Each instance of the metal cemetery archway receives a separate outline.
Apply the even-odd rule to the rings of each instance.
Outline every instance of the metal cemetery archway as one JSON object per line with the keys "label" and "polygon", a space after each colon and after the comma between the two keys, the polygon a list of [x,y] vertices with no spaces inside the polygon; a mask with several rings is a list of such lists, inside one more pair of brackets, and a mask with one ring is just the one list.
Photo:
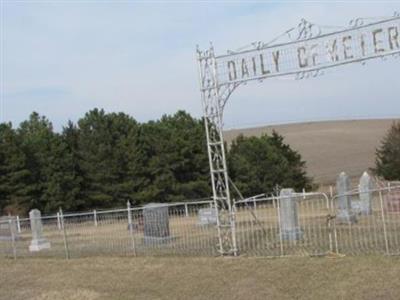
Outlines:
{"label": "metal cemetery archway", "polygon": [[249,46],[238,51],[229,51],[223,55],[215,55],[212,45],[207,51],[197,50],[197,57],[199,68],[202,100],[204,115],[214,203],[218,212],[217,222],[219,242],[219,250],[222,255],[237,255],[234,209],[229,190],[229,180],[226,162],[223,135],[223,111],[228,98],[239,85],[249,81],[261,81],[268,78],[285,76],[300,79],[318,76],[322,74],[324,69],[336,67],[342,65],[366,61],[372,59],[389,56],[400,57],[400,13],[395,13],[393,17],[385,18],[360,18],[352,20],[347,27],[334,31],[324,31],[326,28],[302,20],[298,26],[290,29],[280,36],[268,43],[259,42],[253,43]]}

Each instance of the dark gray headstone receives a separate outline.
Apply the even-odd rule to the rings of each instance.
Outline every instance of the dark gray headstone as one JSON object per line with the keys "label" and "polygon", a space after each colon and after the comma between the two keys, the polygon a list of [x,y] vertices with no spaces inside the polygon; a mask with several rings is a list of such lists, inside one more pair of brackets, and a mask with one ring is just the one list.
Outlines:
{"label": "dark gray headstone", "polygon": [[170,240],[169,220],[168,205],[160,203],[153,203],[145,206],[144,205],[143,212],[144,240],[146,244],[151,244],[164,243]]}
{"label": "dark gray headstone", "polygon": [[43,229],[41,217],[41,212],[37,209],[32,209],[29,214],[32,233],[32,238],[31,243],[29,247],[29,251],[34,252],[42,250],[51,248],[50,243],[44,238],[43,233]]}
{"label": "dark gray headstone", "polygon": [[337,184],[338,202],[338,211],[336,217],[337,223],[356,223],[356,216],[352,210],[351,201],[351,196],[347,194],[350,190],[350,179],[346,173],[343,172],[338,175],[336,186]]}
{"label": "dark gray headstone", "polygon": [[297,201],[295,197],[293,197],[293,193],[294,193],[293,189],[282,189],[280,193],[279,204],[280,225],[281,229],[281,236],[283,240],[298,240],[302,238],[302,232],[299,225]]}

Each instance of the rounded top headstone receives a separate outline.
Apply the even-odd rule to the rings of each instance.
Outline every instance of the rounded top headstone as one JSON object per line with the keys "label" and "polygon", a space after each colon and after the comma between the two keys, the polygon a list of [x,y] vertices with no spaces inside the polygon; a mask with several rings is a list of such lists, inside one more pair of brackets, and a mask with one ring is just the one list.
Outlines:
{"label": "rounded top headstone", "polygon": [[280,194],[280,196],[291,196],[294,192],[295,191],[291,188],[284,188],[286,189],[281,189]]}
{"label": "rounded top headstone", "polygon": [[30,217],[31,216],[37,217],[42,215],[41,214],[40,210],[36,209],[32,209],[29,213]]}
{"label": "rounded top headstone", "polygon": [[359,185],[361,189],[365,186],[370,188],[372,184],[371,178],[369,174],[365,171],[360,178],[360,183]]}

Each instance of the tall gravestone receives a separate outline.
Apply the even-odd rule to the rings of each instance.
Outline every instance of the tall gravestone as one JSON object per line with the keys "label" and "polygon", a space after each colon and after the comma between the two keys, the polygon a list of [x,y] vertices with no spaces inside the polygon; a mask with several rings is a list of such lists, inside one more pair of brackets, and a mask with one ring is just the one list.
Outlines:
{"label": "tall gravestone", "polygon": [[143,211],[144,237],[145,244],[156,244],[165,243],[169,241],[170,239],[169,220],[168,205],[159,203],[152,203],[144,206]]}
{"label": "tall gravestone", "polygon": [[51,247],[50,242],[46,241],[48,240],[43,237],[43,229],[41,217],[41,212],[37,209],[32,209],[29,214],[32,234],[32,239],[31,243],[29,247],[29,251],[34,252],[39,251],[44,249],[48,249]]}
{"label": "tall gravestone", "polygon": [[347,194],[350,190],[350,179],[346,173],[344,171],[338,175],[336,186],[337,187],[338,199],[338,210],[337,214],[336,219],[338,223],[356,223],[356,217],[352,209],[351,202],[351,196]]}
{"label": "tall gravestone", "polygon": [[373,198],[372,191],[373,187],[372,180],[368,173],[364,172],[362,176],[360,177],[359,186],[359,195],[360,201],[359,212],[363,215],[368,215],[372,213],[372,196]]}
{"label": "tall gravestone", "polygon": [[293,197],[293,189],[282,189],[280,193],[279,204],[280,204],[279,211],[280,218],[281,236],[283,240],[298,240],[302,238],[302,233],[299,224],[297,201],[295,197]]}

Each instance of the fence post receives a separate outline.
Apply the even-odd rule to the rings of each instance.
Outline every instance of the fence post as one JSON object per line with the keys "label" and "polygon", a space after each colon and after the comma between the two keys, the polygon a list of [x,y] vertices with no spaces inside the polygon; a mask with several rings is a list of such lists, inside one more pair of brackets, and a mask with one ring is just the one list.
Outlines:
{"label": "fence post", "polygon": [[187,203],[184,204],[185,208],[185,216],[188,217],[189,216],[188,207]]}
{"label": "fence post", "polygon": [[18,215],[17,215],[16,219],[17,223],[17,227],[18,233],[21,233],[20,219]]}
{"label": "fence post", "polygon": [[136,256],[136,250],[134,237],[133,232],[133,227],[131,211],[131,206],[129,200],[127,202],[128,223],[128,227],[131,239],[132,244],[132,248],[134,256]]}
{"label": "fence post", "polygon": [[60,208],[59,214],[61,223],[61,226],[63,230],[63,238],[64,242],[65,256],[67,260],[70,258],[68,243],[66,231],[62,209]]}
{"label": "fence post", "polygon": [[280,249],[280,255],[283,256],[284,254],[283,244],[282,231],[281,223],[280,212],[280,204],[278,198],[275,198],[275,195],[273,195],[273,199],[276,199],[277,214],[278,222],[279,231]]}
{"label": "fence post", "polygon": [[61,213],[57,212],[57,224],[58,230],[59,230],[63,229],[61,227],[60,214]]}
{"label": "fence post", "polygon": [[379,192],[379,197],[380,201],[381,211],[383,226],[384,236],[385,242],[386,254],[389,255],[389,246],[387,232],[385,219],[384,208],[382,193],[381,189]]}
{"label": "fence post", "polygon": [[13,257],[16,261],[17,257],[16,249],[15,238],[15,233],[13,229],[14,224],[13,223],[12,219],[10,217],[9,219],[9,226],[11,237],[11,241],[13,253]]}
{"label": "fence post", "polygon": [[96,210],[93,210],[94,224],[95,227],[99,226],[98,225],[97,218],[97,214]]}
{"label": "fence post", "polygon": [[331,184],[329,188],[330,192],[330,198],[333,198],[333,188]]}

